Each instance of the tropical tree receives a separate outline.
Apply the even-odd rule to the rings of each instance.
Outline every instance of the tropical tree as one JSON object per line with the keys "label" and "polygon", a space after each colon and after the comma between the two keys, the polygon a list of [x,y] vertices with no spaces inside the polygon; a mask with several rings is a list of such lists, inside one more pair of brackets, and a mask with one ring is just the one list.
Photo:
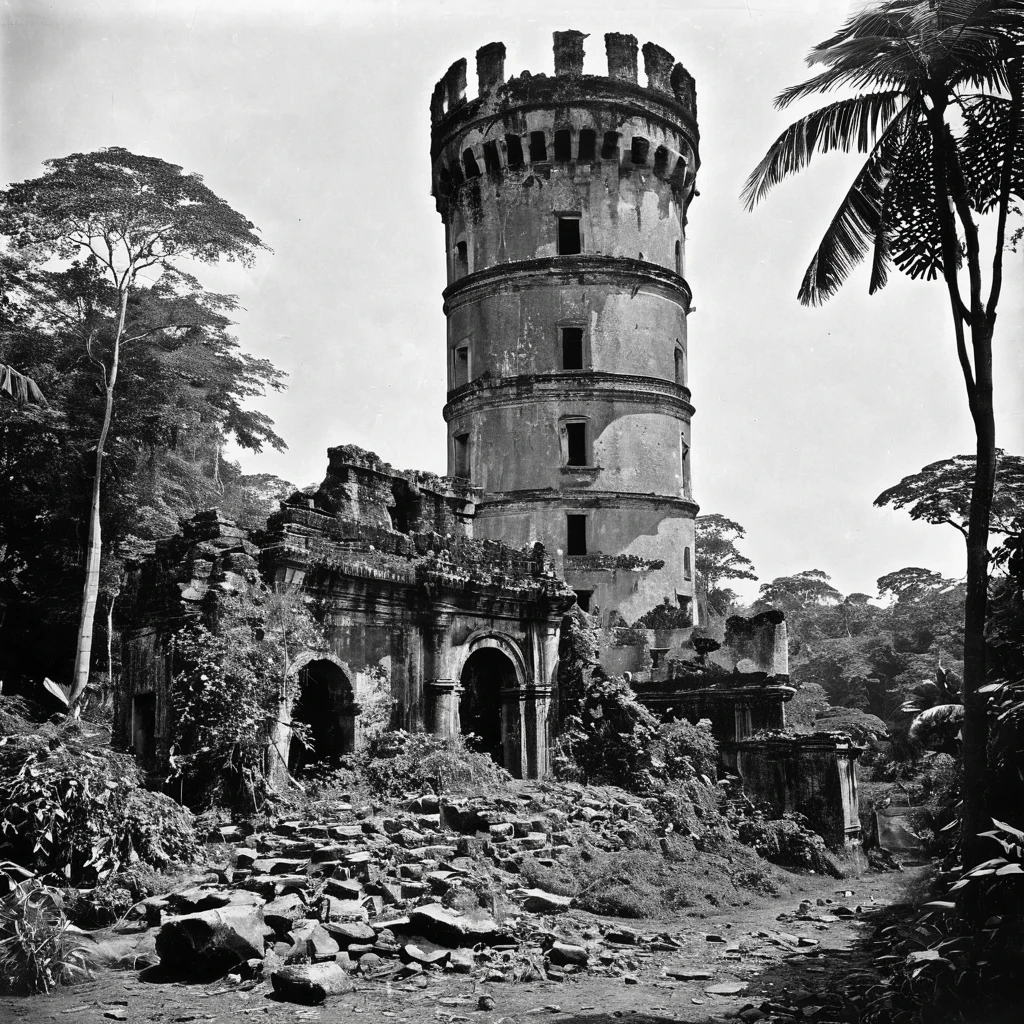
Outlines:
{"label": "tropical tree", "polygon": [[[1003,283],[1003,264],[1013,200],[1024,196],[1024,2],[1020,0],[889,0],[856,13],[836,34],[812,49],[807,62],[823,69],[804,82],[786,89],[775,101],[780,109],[812,95],[850,89],[856,92],[798,119],[780,135],[746,182],[742,197],[750,209],[784,178],[806,167],[815,153],[856,150],[868,156],[837,210],[808,267],[799,291],[800,302],[817,305],[835,294],[857,263],[871,255],[870,292],[883,288],[893,265],[913,278],[942,279],[948,294],[956,351],[976,432],[976,465],[967,520],[967,590],[964,637],[964,863],[969,866],[985,855],[976,836],[990,826],[986,811],[986,700],[979,691],[985,683],[988,543],[996,463],[992,341]],[[992,214],[988,258],[983,258],[980,220]]]}
{"label": "tropical tree", "polygon": [[[912,519],[934,524],[946,524],[956,528],[967,541],[973,481],[976,474],[976,457],[969,455],[959,455],[924,467],[920,472],[904,478],[877,497],[873,503],[877,507],[906,508]],[[1024,457],[1005,454],[1002,449],[996,449],[996,470],[990,514],[989,534],[1006,534],[1011,532],[1014,518],[1024,506]]]}
{"label": "tropical tree", "polygon": [[720,514],[710,514],[697,517],[696,524],[695,569],[704,591],[707,608],[718,615],[723,615],[736,597],[735,592],[722,584],[731,580],[758,580],[752,561],[738,550],[737,543],[745,537],[745,529],[738,523]]}
{"label": "tropical tree", "polygon": [[829,583],[831,577],[823,571],[815,569],[802,571],[791,576],[777,578],[760,586],[758,599],[754,606],[755,612],[771,608],[779,608],[788,613],[814,606],[837,604],[842,601],[842,594]]}
{"label": "tropical tree", "polygon": [[[213,193],[197,174],[185,174],[180,167],[156,158],[135,155],[119,147],[45,161],[43,176],[13,185],[0,195],[0,229],[19,251],[41,262],[55,258],[67,265],[63,279],[53,279],[54,287],[77,286],[77,312],[87,354],[95,366],[102,390],[103,414],[94,457],[84,583],[73,676],[68,696],[73,707],[88,685],[102,556],[101,501],[104,465],[123,347],[160,333],[181,334],[210,327],[219,311],[194,301],[186,285],[174,294],[185,305],[169,322],[149,323],[132,333],[130,308],[134,302],[144,309],[163,273],[173,270],[180,259],[213,264],[223,258],[250,264],[258,250],[265,247],[253,224]],[[156,286],[147,287],[146,274],[158,279]]]}

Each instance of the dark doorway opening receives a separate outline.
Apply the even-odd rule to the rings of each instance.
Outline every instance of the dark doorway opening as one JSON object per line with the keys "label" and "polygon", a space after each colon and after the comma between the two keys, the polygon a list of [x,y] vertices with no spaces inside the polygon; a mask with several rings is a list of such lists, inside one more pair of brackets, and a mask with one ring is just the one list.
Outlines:
{"label": "dark doorway opening", "polygon": [[299,692],[292,709],[292,721],[296,729],[292,736],[288,753],[288,766],[290,771],[298,771],[315,762],[336,762],[342,755],[354,752],[356,711],[353,689],[344,671],[332,662],[325,659],[310,661],[298,674]]}
{"label": "dark doorway opening", "polygon": [[471,654],[465,664],[461,677],[460,721],[462,734],[473,734],[476,738],[471,745],[488,755],[500,765],[505,762],[502,720],[502,690],[515,688],[516,676],[514,666],[508,656],[495,648],[481,648]]}
{"label": "dark doorway opening", "polygon": [[139,760],[145,762],[151,760],[155,754],[155,720],[156,702],[154,693],[143,693],[134,695],[132,703],[132,744],[135,755]]}

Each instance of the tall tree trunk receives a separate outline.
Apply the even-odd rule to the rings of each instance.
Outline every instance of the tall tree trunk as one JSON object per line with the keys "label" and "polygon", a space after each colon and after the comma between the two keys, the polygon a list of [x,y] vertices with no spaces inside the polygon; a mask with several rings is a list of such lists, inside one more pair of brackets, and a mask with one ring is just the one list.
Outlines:
{"label": "tall tree trunk", "polygon": [[979,691],[987,682],[985,629],[987,616],[989,543],[990,521],[996,470],[996,443],[993,404],[992,340],[994,323],[987,317],[972,330],[976,394],[973,412],[976,432],[976,468],[968,519],[967,558],[967,591],[965,605],[964,662],[964,719],[962,733],[963,768],[962,863],[967,869],[986,858],[985,842],[977,836],[991,827],[989,806],[987,749],[988,735],[987,700]]}
{"label": "tall tree trunk", "polygon": [[79,701],[89,682],[94,624],[99,591],[102,548],[101,525],[101,491],[105,446],[111,425],[115,387],[118,371],[120,345],[124,330],[129,287],[126,280],[121,287],[119,315],[109,373],[105,373],[105,401],[103,422],[97,444],[86,554],[86,569],[81,612],[76,647],[76,658],[69,698],[69,712],[77,715]]}

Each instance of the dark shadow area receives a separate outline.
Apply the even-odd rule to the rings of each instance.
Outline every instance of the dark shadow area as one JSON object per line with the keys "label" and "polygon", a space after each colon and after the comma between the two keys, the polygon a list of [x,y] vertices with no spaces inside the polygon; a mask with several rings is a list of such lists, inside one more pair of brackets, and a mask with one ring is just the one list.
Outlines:
{"label": "dark shadow area", "polygon": [[289,748],[288,765],[290,771],[297,772],[314,762],[332,762],[354,750],[355,732],[355,706],[353,689],[343,670],[329,660],[315,660],[308,663],[299,673],[299,695],[292,709],[292,719],[299,731],[293,735]]}
{"label": "dark shadow area", "polygon": [[493,648],[483,648],[472,653],[466,663],[461,676],[462,694],[460,704],[461,727],[463,734],[473,733],[477,738],[475,746],[492,757],[499,765],[504,763],[501,705],[501,690],[515,686],[515,670],[508,656]]}

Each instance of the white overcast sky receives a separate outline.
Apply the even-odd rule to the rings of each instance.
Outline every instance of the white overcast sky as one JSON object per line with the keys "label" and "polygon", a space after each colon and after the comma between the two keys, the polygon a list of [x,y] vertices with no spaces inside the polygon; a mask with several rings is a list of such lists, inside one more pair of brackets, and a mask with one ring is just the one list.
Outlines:
{"label": "white overcast sky", "polygon": [[[241,457],[248,472],[271,471],[302,486],[323,477],[326,447],[347,442],[370,448],[398,467],[444,471],[443,229],[430,196],[428,97],[452,61],[466,56],[475,93],[474,52],[484,42],[505,41],[507,74],[552,72],[551,31],[572,28],[589,33],[586,72],[605,74],[603,33],[620,30],[663,45],[694,74],[697,84],[702,163],[688,231],[687,272],[697,309],[690,319],[694,492],[704,512],[722,512],[747,527],[746,550],[764,580],[810,568],[824,569],[840,590],[874,593],[877,576],[911,564],[958,576],[964,572],[963,543],[953,529],[912,523],[907,515],[872,508],[876,494],[927,463],[974,448],[942,287],[895,276],[884,293],[869,299],[864,269],[824,309],[801,308],[795,298],[802,271],[856,169],[850,158],[829,158],[780,188],[752,215],[737,202],[743,180],[793,114],[775,112],[770,101],[781,88],[806,76],[805,52],[839,26],[851,7],[840,0],[757,0],[707,3],[405,0],[394,2],[291,0],[6,0],[3,5],[1,177],[9,182],[40,174],[43,159],[115,145],[180,164],[258,225],[273,251],[252,270],[199,268],[203,283],[241,296],[238,335],[244,348],[288,372],[289,390],[261,403],[291,448]],[[1024,450],[1024,350],[1022,339],[1024,256],[1011,256],[996,346],[998,442],[1012,452]]]}

